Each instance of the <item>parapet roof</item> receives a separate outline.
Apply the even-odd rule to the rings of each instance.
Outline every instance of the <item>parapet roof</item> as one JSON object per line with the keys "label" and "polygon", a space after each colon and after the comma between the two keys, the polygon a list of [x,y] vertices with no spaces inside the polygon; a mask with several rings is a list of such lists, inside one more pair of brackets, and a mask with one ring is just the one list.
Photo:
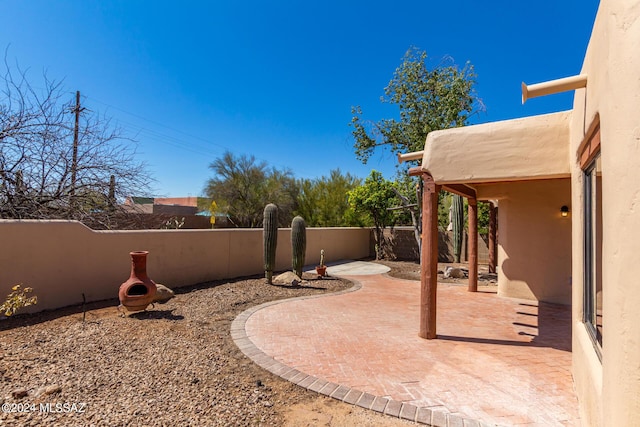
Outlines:
{"label": "parapet roof", "polygon": [[427,137],[423,154],[421,169],[430,173],[437,184],[473,183],[560,178],[570,177],[569,151],[569,125],[571,111],[555,113],[431,132]]}

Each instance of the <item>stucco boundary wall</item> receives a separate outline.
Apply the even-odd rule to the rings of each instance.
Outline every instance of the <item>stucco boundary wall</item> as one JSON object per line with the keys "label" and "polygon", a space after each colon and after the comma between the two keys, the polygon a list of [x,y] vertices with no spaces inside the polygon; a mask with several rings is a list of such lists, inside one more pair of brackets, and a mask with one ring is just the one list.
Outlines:
{"label": "stucco boundary wall", "polygon": [[[389,241],[391,246],[390,251],[394,257],[398,260],[419,262],[420,258],[419,248],[415,238],[414,227],[400,226],[392,229],[388,228],[384,230],[384,236]],[[439,230],[438,242],[439,262],[454,262],[453,231],[447,231]],[[478,264],[488,264],[489,260],[488,239],[488,235],[483,235],[478,232]],[[466,231],[463,238],[463,244],[461,258],[462,262],[468,261],[468,234]]]}
{"label": "stucco boundary wall", "polygon": [[[177,288],[219,279],[228,279],[264,273],[262,229],[165,230],[115,231],[94,231],[76,221],[0,220],[0,235],[4,244],[0,248],[0,297],[4,298],[17,283],[32,287],[38,298],[38,304],[22,312],[34,312],[78,304],[83,301],[82,293],[88,302],[116,298],[120,284],[129,277],[131,265],[129,251],[148,250],[147,272],[152,279],[171,288]],[[306,265],[318,264],[321,249],[325,250],[326,262],[363,258],[370,255],[370,228],[307,228]],[[291,229],[281,228],[278,232],[276,271],[291,270]]]}

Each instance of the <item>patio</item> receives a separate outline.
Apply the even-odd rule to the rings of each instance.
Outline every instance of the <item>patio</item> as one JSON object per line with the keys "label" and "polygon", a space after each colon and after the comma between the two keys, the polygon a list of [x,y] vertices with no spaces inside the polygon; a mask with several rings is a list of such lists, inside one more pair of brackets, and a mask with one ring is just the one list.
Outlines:
{"label": "patio", "polygon": [[468,293],[466,286],[438,284],[438,340],[426,340],[418,337],[420,282],[392,278],[376,270],[368,271],[359,263],[357,275],[351,275],[348,268],[334,273],[358,282],[359,290],[318,298],[305,298],[265,304],[242,313],[232,324],[232,335],[241,349],[258,364],[284,378],[308,388],[347,402],[403,418],[440,426],[513,425],[579,425],[578,405],[573,389],[571,370],[571,344],[570,307],[496,297],[494,287],[479,287],[478,293]]}

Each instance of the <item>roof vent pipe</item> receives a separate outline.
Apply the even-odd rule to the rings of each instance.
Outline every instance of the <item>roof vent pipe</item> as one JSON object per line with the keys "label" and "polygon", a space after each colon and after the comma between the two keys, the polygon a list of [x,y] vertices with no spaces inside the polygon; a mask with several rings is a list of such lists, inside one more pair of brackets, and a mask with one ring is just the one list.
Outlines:
{"label": "roof vent pipe", "polygon": [[535,84],[528,86],[523,82],[522,85],[522,105],[530,98],[572,90],[586,87],[587,81],[587,75],[585,74],[578,75]]}
{"label": "roof vent pipe", "polygon": [[398,162],[399,163],[412,160],[418,160],[422,159],[424,151],[418,151],[416,152],[412,152],[403,154],[399,153],[397,154]]}

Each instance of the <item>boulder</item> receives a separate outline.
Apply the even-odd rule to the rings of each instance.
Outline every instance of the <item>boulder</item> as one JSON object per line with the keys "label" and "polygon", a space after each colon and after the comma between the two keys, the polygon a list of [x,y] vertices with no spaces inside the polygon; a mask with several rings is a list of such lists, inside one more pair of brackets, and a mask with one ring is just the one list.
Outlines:
{"label": "boulder", "polygon": [[153,302],[163,304],[175,297],[174,291],[167,287],[161,284],[156,284],[156,289],[157,287],[156,293],[154,297]]}
{"label": "boulder", "polygon": [[454,278],[461,279],[466,277],[465,273],[462,269],[454,267],[448,266],[445,270],[443,277],[446,278]]}
{"label": "boulder", "polygon": [[273,283],[276,284],[287,285],[291,285],[295,286],[302,283],[302,279],[294,273],[290,271],[288,271],[277,276],[273,279]]}

